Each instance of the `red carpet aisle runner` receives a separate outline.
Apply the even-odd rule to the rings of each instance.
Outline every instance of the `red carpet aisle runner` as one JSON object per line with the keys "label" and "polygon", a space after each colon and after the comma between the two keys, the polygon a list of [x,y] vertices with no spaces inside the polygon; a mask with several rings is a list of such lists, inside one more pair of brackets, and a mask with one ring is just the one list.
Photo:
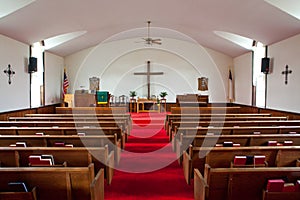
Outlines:
{"label": "red carpet aisle runner", "polygon": [[163,127],[165,116],[165,114],[155,113],[132,113],[133,124],[133,128],[125,148],[121,155],[121,160],[119,166],[116,167],[112,183],[110,186],[105,185],[105,200],[112,200],[118,199],[127,200],[139,200],[143,199],[150,200],[158,199],[165,200],[189,200],[193,199],[193,185],[187,185],[184,179],[182,167],[177,162],[175,153],[172,150],[171,144],[168,141],[168,137]]}

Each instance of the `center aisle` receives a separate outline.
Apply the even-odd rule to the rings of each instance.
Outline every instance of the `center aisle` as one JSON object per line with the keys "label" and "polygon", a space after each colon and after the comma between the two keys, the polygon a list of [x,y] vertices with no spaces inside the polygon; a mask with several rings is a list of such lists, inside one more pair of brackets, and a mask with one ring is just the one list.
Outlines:
{"label": "center aisle", "polygon": [[176,159],[176,155],[172,150],[171,144],[168,141],[168,137],[163,127],[164,123],[165,115],[164,113],[132,113],[133,125],[132,131],[125,146],[125,150],[122,152],[120,164],[116,167],[112,183],[113,184],[105,186],[105,199],[110,200],[123,199],[121,200],[160,199],[164,200],[171,199],[189,200],[193,199],[193,185],[187,185],[184,179],[182,167],[178,163]]}

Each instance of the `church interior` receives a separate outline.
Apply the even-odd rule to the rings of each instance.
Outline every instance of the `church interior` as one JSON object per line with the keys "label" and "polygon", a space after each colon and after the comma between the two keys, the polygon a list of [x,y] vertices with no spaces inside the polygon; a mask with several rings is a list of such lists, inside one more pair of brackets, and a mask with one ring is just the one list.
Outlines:
{"label": "church interior", "polygon": [[2,0],[0,11],[0,93],[0,199],[39,200],[113,200],[117,199],[132,200],[148,199],[175,200],[300,200],[300,77],[300,5],[299,1],[259,0],[246,1],[236,0],[203,0],[181,1],[177,0],[151,1],[132,0],[126,1],[80,0]]}

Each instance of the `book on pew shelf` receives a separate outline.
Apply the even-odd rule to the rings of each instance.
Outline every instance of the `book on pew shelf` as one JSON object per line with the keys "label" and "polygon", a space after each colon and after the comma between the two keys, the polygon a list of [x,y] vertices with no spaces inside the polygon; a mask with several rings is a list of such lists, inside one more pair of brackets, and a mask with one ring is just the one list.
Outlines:
{"label": "book on pew shelf", "polygon": [[55,165],[54,159],[53,155],[48,155],[45,154],[41,155],[41,160],[50,160],[51,161],[51,165]]}
{"label": "book on pew shelf", "polygon": [[254,164],[254,156],[252,155],[247,155],[246,158],[246,165],[250,165]]}
{"label": "book on pew shelf", "polygon": [[284,183],[283,189],[282,192],[294,192],[296,191],[295,188],[296,190],[295,185],[294,183]]}
{"label": "book on pew shelf", "polygon": [[284,185],[284,180],[282,179],[270,179],[272,180],[268,180],[267,187],[267,191],[270,192],[282,192]]}
{"label": "book on pew shelf", "polygon": [[65,143],[63,142],[55,142],[54,145],[56,147],[64,147],[65,145]]}
{"label": "book on pew shelf", "polygon": [[28,190],[26,184],[23,182],[9,182],[8,184],[9,188],[9,192],[28,192]]}
{"label": "book on pew shelf", "polygon": [[231,141],[224,141],[223,144],[224,147],[233,147],[233,142]]}
{"label": "book on pew shelf", "polygon": [[269,141],[268,142],[268,146],[277,146],[277,141],[273,140]]}
{"label": "book on pew shelf", "polygon": [[216,144],[215,147],[223,147],[223,144]]}
{"label": "book on pew shelf", "polygon": [[10,144],[9,147],[16,147],[16,144]]}
{"label": "book on pew shelf", "polygon": [[86,134],[82,132],[77,133],[78,136],[85,136]]}
{"label": "book on pew shelf", "polygon": [[209,132],[208,131],[206,135],[211,136],[215,135],[214,134],[214,133]]}
{"label": "book on pew shelf", "polygon": [[65,144],[65,147],[71,147],[71,148],[75,146],[72,144]]}
{"label": "book on pew shelf", "polygon": [[27,147],[26,142],[16,142],[16,147]]}
{"label": "book on pew shelf", "polygon": [[290,131],[289,134],[296,134],[298,133],[294,131]]}
{"label": "book on pew shelf", "polygon": [[260,135],[262,133],[258,131],[254,131],[253,134],[256,135]]}
{"label": "book on pew shelf", "polygon": [[286,146],[292,146],[293,145],[293,141],[284,141],[283,145]]}
{"label": "book on pew shelf", "polygon": [[296,192],[300,192],[300,180],[297,180],[295,186],[295,188]]}
{"label": "book on pew shelf", "polygon": [[246,163],[246,158],[247,160],[246,156],[235,156],[234,159],[234,165],[245,165]]}
{"label": "book on pew shelf", "polygon": [[29,158],[29,162],[30,166],[49,166],[54,165],[54,160],[52,155],[30,155]]}
{"label": "book on pew shelf", "polygon": [[52,128],[59,128],[59,126],[52,126]]}
{"label": "book on pew shelf", "polygon": [[233,147],[238,147],[242,146],[238,143],[235,143],[234,145],[233,143]]}
{"label": "book on pew shelf", "polygon": [[45,134],[42,132],[39,132],[35,133],[35,135],[43,136]]}
{"label": "book on pew shelf", "polygon": [[265,155],[255,155],[253,161],[255,166],[256,165],[261,165],[265,164],[265,159],[266,159]]}

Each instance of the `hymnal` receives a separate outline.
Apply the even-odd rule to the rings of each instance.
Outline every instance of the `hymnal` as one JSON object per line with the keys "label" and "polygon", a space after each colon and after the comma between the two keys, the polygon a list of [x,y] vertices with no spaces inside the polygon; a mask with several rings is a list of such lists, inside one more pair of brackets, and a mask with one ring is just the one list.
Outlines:
{"label": "hymnal", "polygon": [[41,132],[37,132],[37,133],[34,134],[37,135],[43,136],[45,134]]}
{"label": "hymnal", "polygon": [[293,141],[284,141],[283,145],[284,143],[284,146],[292,146],[293,145]]}
{"label": "hymnal", "polygon": [[254,158],[254,165],[258,165],[265,164],[265,159],[267,158],[263,155],[255,155]]}
{"label": "hymnal", "polygon": [[277,141],[275,141],[271,140],[273,141],[268,141],[268,146],[277,146]]}
{"label": "hymnal", "polygon": [[254,163],[253,159],[254,161],[254,156],[250,155],[251,156],[246,156],[246,164],[248,165],[252,165]]}
{"label": "hymnal", "polygon": [[267,191],[270,192],[282,192],[284,185],[284,180],[280,179],[274,179],[272,180],[268,180],[267,187]]}
{"label": "hymnal", "polygon": [[284,186],[282,192],[295,192],[296,188],[295,189],[295,184],[293,183],[284,183]]}
{"label": "hymnal", "polygon": [[242,146],[238,143],[234,144],[233,143],[233,147],[238,147]]}
{"label": "hymnal", "polygon": [[74,145],[72,144],[65,144],[65,147],[74,147]]}
{"label": "hymnal", "polygon": [[229,141],[224,141],[223,144],[224,147],[233,147],[233,142]]}
{"label": "hymnal", "polygon": [[64,147],[65,145],[65,143],[63,142],[55,142],[54,145],[56,147]]}
{"label": "hymnal", "polygon": [[246,163],[246,156],[235,156],[234,159],[234,165],[245,165]]}
{"label": "hymnal", "polygon": [[26,142],[16,142],[16,147],[27,147]]}
{"label": "hymnal", "polygon": [[54,160],[52,155],[30,155],[29,158],[29,162],[30,166],[49,166],[54,165]]}
{"label": "hymnal", "polygon": [[254,131],[256,132],[253,132],[253,134],[258,135],[262,133],[258,131]]}
{"label": "hymnal", "polygon": [[28,192],[28,190],[26,184],[23,182],[9,182],[8,184],[9,188],[9,192]]}
{"label": "hymnal", "polygon": [[80,132],[76,135],[81,136],[85,136],[85,134],[86,133]]}
{"label": "hymnal", "polygon": [[297,180],[295,186],[295,188],[296,192],[300,192],[300,180]]}

